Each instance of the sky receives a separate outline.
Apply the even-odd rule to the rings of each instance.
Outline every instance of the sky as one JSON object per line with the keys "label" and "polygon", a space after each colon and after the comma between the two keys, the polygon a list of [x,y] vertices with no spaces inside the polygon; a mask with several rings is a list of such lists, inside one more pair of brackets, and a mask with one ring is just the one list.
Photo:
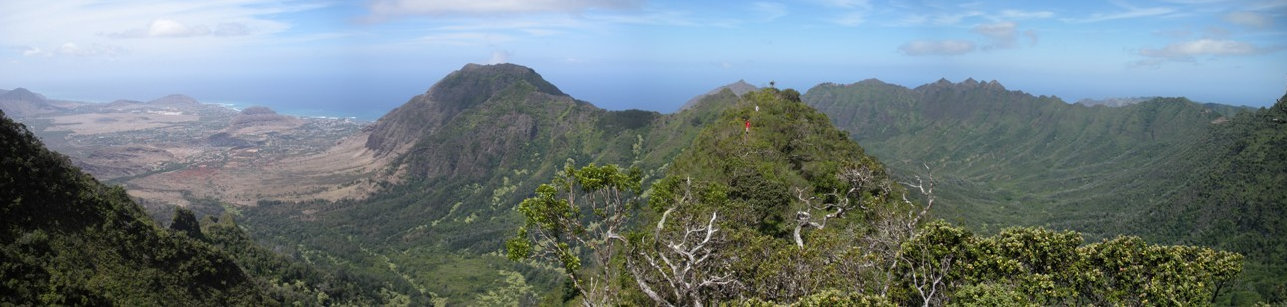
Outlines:
{"label": "sky", "polygon": [[635,108],[671,113],[693,96],[736,81],[804,90],[824,82],[846,84],[872,78],[909,87],[937,81],[996,80],[1012,90],[1059,97],[1067,101],[1118,97],[1183,96],[1196,101],[1255,106],[1269,106],[1287,90],[1287,0],[1051,1],[900,1],[852,0],[744,1],[565,0],[386,0],[352,1],[233,0],[198,1],[104,0],[0,0],[0,89],[26,88],[53,98],[89,101],[148,100],[180,92],[205,102],[269,106],[288,114],[346,116],[374,119],[423,92],[442,77],[468,63],[512,63],[531,67],[566,93],[609,110]]}

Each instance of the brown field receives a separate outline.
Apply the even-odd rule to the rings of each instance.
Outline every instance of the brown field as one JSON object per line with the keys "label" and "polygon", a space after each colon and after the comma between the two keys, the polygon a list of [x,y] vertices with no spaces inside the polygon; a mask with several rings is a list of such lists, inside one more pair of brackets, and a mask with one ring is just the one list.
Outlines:
{"label": "brown field", "polygon": [[152,113],[142,112],[97,113],[66,115],[52,117],[53,126],[47,129],[53,131],[68,131],[73,134],[86,135],[161,128],[170,127],[180,123],[197,121],[200,116],[187,114],[176,114],[172,112],[157,111]]}

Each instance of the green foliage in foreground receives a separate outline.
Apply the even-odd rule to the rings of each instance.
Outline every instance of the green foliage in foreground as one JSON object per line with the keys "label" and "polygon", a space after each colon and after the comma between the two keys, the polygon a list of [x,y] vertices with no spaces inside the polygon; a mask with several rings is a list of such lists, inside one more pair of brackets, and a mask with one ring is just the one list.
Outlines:
{"label": "green foliage in foreground", "polygon": [[[567,170],[518,206],[528,223],[509,244],[511,257],[518,259],[533,255],[563,269],[581,296],[570,298],[584,305],[699,305],[724,302],[756,307],[780,303],[804,306],[856,305],[860,306],[969,304],[976,305],[1205,305],[1222,293],[1242,270],[1242,255],[1199,247],[1151,245],[1136,237],[1119,237],[1086,245],[1081,234],[1033,228],[1009,228],[987,238],[942,221],[920,222],[933,199],[933,179],[901,184],[926,193],[930,202],[922,206],[905,200],[906,191],[885,175],[882,166],[830,125],[826,117],[773,88],[746,94],[739,103],[706,128],[663,178],[646,193],[649,208],[632,215],[628,204],[643,202],[645,197],[615,191],[639,185],[639,177],[623,176],[616,166],[593,166]],[[590,195],[618,195],[616,211],[598,210],[594,201],[576,201]],[[614,230],[618,218],[634,219],[632,231]],[[740,125],[749,120],[754,123],[749,133]]]}
{"label": "green foliage in foreground", "polygon": [[227,255],[211,245],[185,235],[160,228],[126,194],[122,188],[105,186],[79,170],[65,157],[49,151],[25,128],[0,114],[0,218],[0,301],[22,305],[261,305],[273,302]]}
{"label": "green foliage in foreground", "polygon": [[168,229],[160,227],[118,187],[107,187],[77,169],[64,157],[47,150],[20,125],[0,116],[0,213],[0,305],[108,305],[151,306],[180,305],[207,306],[274,305],[319,306],[323,305],[426,304],[430,300],[420,295],[404,295],[385,288],[382,280],[351,274],[346,271],[324,272],[260,246],[250,239],[228,213],[217,219],[209,216],[201,223],[188,208],[176,208]]}

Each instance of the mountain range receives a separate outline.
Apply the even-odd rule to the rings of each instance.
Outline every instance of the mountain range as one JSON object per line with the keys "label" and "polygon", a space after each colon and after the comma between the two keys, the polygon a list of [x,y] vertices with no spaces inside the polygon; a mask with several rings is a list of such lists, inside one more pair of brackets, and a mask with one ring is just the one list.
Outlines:
{"label": "mountain range", "polygon": [[[957,84],[944,80],[910,89],[872,79],[848,85],[822,84],[807,91],[803,100],[823,112],[899,176],[933,175],[940,179],[938,216],[989,233],[1014,225],[1034,225],[1079,231],[1093,237],[1107,238],[1129,233],[1168,243],[1215,246],[1246,253],[1253,270],[1245,276],[1244,288],[1272,301],[1284,299],[1284,244],[1275,234],[1287,230],[1278,219],[1287,200],[1281,193],[1267,191],[1230,196],[1230,181],[1245,189],[1267,189],[1285,181],[1279,175],[1263,175],[1251,180],[1252,173],[1287,174],[1287,168],[1272,157],[1283,148],[1284,127],[1273,125],[1270,117],[1283,107],[1281,101],[1272,108],[1259,110],[1196,103],[1183,98],[1153,98],[1117,107],[1069,104],[1057,98],[1008,90],[995,81],[979,82],[969,79]],[[1255,144],[1256,154],[1246,153],[1246,141]],[[1212,194],[1222,188],[1224,195]],[[1247,233],[1267,234],[1247,237]]]}
{"label": "mountain range", "polygon": [[[389,285],[350,293],[384,292],[414,300],[433,299],[435,304],[456,304],[517,297],[516,303],[550,303],[566,282],[553,268],[532,262],[512,262],[504,258],[506,240],[523,221],[515,206],[568,165],[611,164],[639,168],[647,196],[656,181],[674,173],[697,177],[712,174],[737,175],[727,150],[741,135],[763,126],[781,133],[761,154],[783,159],[770,165],[787,170],[781,183],[833,185],[814,171],[836,166],[830,155],[856,155],[845,159],[884,163],[892,182],[932,177],[938,188],[932,214],[986,234],[1020,224],[1079,230],[1093,240],[1131,233],[1162,242],[1203,244],[1247,253],[1253,263],[1276,273],[1284,264],[1274,258],[1283,244],[1273,239],[1243,238],[1235,246],[1220,242],[1245,230],[1282,233],[1274,212],[1282,212],[1282,196],[1264,192],[1262,198],[1246,199],[1242,187],[1264,188],[1282,177],[1248,175],[1247,164],[1262,163],[1282,146],[1269,112],[1198,104],[1182,98],[1159,98],[1120,107],[1089,107],[1006,89],[998,81],[940,81],[910,89],[872,79],[848,85],[821,84],[801,95],[793,90],[759,89],[740,81],[695,98],[673,115],[639,110],[608,111],[569,96],[529,68],[511,64],[469,65],[451,74],[369,126],[339,142],[335,150],[318,153],[317,161],[361,161],[371,177],[355,180],[373,188],[357,197],[310,200],[266,198],[251,206],[210,206],[229,215],[209,224],[233,220],[265,248],[321,272],[335,272]],[[1282,279],[1260,274],[1234,291],[1247,300],[1282,301]],[[777,239],[786,239],[790,210],[743,220],[763,224],[756,230]],[[773,206],[771,198],[794,203],[793,196],[753,187],[733,192],[756,208]],[[1186,228],[1208,212],[1217,212],[1236,221],[1203,220],[1200,228]],[[253,124],[274,115],[255,109],[238,116]],[[811,107],[772,117],[771,104]],[[1215,209],[1212,194],[1229,199],[1236,209]],[[723,178],[729,186],[742,186],[756,178]],[[843,153],[817,151],[823,143],[846,148]],[[1237,178],[1233,185],[1203,178]],[[1185,229],[1211,229],[1198,235],[1183,233]],[[846,136],[863,147],[840,144]],[[775,93],[750,100],[748,93]],[[1227,302],[1242,302],[1226,293]],[[1166,231],[1150,229],[1165,224]]]}

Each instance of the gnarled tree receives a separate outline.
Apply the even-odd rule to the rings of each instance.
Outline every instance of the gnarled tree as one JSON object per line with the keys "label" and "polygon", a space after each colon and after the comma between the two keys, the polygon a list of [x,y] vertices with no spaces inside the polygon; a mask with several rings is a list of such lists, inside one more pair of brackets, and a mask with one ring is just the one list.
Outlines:
{"label": "gnarled tree", "polygon": [[[617,297],[616,288],[609,283],[617,278],[619,272],[611,269],[609,262],[622,248],[626,241],[622,233],[628,218],[638,204],[642,175],[638,169],[622,169],[614,165],[597,166],[592,164],[576,170],[570,161],[550,183],[539,186],[535,191],[536,195],[521,202],[517,208],[527,222],[518,231],[517,236],[507,242],[507,254],[512,259],[535,257],[542,260],[560,264],[569,279],[582,297],[583,306],[607,306]],[[593,263],[584,266],[583,256],[589,256]]]}

